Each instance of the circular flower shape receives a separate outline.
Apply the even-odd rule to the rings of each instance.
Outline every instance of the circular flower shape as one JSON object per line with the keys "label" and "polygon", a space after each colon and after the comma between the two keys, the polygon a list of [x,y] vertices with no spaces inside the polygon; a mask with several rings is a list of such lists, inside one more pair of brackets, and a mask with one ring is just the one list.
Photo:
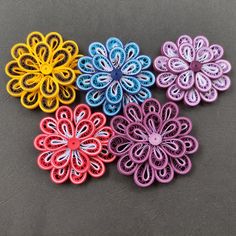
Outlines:
{"label": "circular flower shape", "polygon": [[106,115],[111,116],[115,115],[121,110],[122,106],[132,102],[139,103],[137,102],[142,102],[146,99],[151,97],[151,93],[148,87],[152,86],[155,82],[155,77],[153,73],[147,70],[151,63],[151,59],[145,55],[139,55],[140,50],[138,45],[133,42],[128,43],[125,45],[117,38],[112,37],[107,40],[105,46],[97,41],[89,45],[89,51],[90,56],[85,56],[79,59],[78,64],[79,69],[83,74],[79,75],[77,81],[77,85],[79,89],[87,91],[86,98],[86,102],[92,107],[103,105],[103,110]]}
{"label": "circular flower shape", "polygon": [[76,107],[73,112],[68,106],[62,106],[56,111],[55,118],[47,117],[41,120],[40,127],[42,133],[37,136],[34,141],[34,147],[42,152],[38,157],[37,162],[39,167],[44,170],[51,170],[51,177],[52,181],[58,184],[64,183],[68,179],[75,184],[82,184],[86,179],[88,174],[96,178],[101,177],[105,171],[105,167],[104,163],[112,162],[115,158],[114,154],[109,153],[107,145],[108,141],[113,133],[112,128],[105,126],[106,118],[103,113],[97,112],[91,114],[91,110],[87,105],[81,104]]}
{"label": "circular flower shape", "polygon": [[181,35],[178,39],[176,43],[168,41],[163,44],[161,51],[162,55],[157,57],[154,62],[154,68],[161,73],[157,77],[156,82],[158,87],[164,88],[168,88],[166,93],[168,98],[174,101],[179,101],[183,99],[186,104],[190,106],[197,106],[200,102],[202,100],[209,103],[215,101],[218,96],[218,91],[226,91],[230,86],[231,82],[227,74],[231,69],[230,63],[226,60],[222,59],[224,52],[223,48],[217,44],[210,45],[208,39],[203,36],[198,36],[193,39],[187,35]]}
{"label": "circular flower shape", "polygon": [[111,126],[115,133],[109,142],[109,148],[110,152],[119,157],[117,165],[119,173],[126,175],[134,175],[134,181],[138,186],[143,187],[149,186],[155,181],[162,183],[169,183],[173,178],[175,173],[183,175],[188,173],[191,168],[191,161],[189,155],[197,151],[198,147],[198,142],[193,136],[189,135],[192,128],[191,120],[185,117],[178,117],[179,111],[178,106],[172,102],[165,103],[162,107],[156,99],[151,98],[146,100],[140,107],[139,104],[131,103],[124,107],[124,116],[119,115],[114,117],[111,121]]}
{"label": "circular flower shape", "polygon": [[80,72],[77,68],[78,59],[83,55],[78,55],[79,50],[77,44],[73,41],[69,40],[67,41],[63,41],[62,36],[54,31],[45,36],[38,32],[31,32],[27,38],[26,43],[19,43],[13,46],[11,50],[11,54],[14,59],[6,65],[5,72],[11,78],[7,85],[7,90],[9,94],[15,97],[20,97],[22,106],[28,109],[34,109],[39,106],[43,111],[48,113],[53,112],[59,107],[59,102],[63,104],[69,104],[73,102],[76,96],[74,84],[77,76]]}

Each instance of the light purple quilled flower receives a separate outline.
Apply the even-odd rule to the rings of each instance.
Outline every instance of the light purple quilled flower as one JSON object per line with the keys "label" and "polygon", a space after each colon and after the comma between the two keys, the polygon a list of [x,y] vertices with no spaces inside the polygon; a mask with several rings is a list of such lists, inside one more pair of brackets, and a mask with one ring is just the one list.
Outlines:
{"label": "light purple quilled flower", "polygon": [[155,181],[162,183],[169,183],[173,178],[175,173],[183,175],[189,172],[192,165],[189,156],[197,151],[198,147],[198,142],[190,133],[192,128],[192,124],[189,118],[179,116],[179,110],[177,105],[172,102],[167,102],[162,106],[155,98],[151,98],[144,101],[141,106],[135,103],[130,103],[124,107],[124,115],[115,116],[111,121],[111,126],[115,134],[109,142],[109,151],[119,158],[117,165],[119,172],[125,175],[134,175],[134,181],[138,186],[143,187],[149,186]]}
{"label": "light purple quilled flower", "polygon": [[224,52],[223,48],[217,44],[210,45],[208,39],[203,36],[198,36],[193,39],[187,35],[183,35],[178,38],[176,43],[169,41],[164,43],[161,49],[161,56],[158,56],[154,61],[154,68],[161,73],[157,77],[156,82],[158,87],[167,88],[167,92],[166,93],[168,98],[174,101],[179,101],[183,99],[186,104],[190,106],[195,106],[199,104],[201,100],[208,102],[212,102],[216,100],[218,96],[218,91],[226,91],[230,86],[230,78],[226,75],[231,69],[230,63],[226,60],[222,59]]}

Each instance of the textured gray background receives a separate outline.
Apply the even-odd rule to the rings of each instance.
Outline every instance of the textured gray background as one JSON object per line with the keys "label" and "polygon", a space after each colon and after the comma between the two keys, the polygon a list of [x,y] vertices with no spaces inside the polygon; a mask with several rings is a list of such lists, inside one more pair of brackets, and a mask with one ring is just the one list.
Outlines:
{"label": "textured gray background", "polygon": [[[45,116],[41,111],[29,111],[20,106],[19,100],[9,96],[5,90],[5,86],[8,79],[4,72],[4,66],[10,59],[10,49],[13,44],[24,41],[28,33],[34,30],[43,32],[58,31],[67,39],[72,39],[78,42],[82,53],[87,53],[88,44],[96,40],[103,42],[110,36],[118,36],[124,41],[136,41],[144,53],[154,57],[158,55],[161,44],[166,40],[174,40],[183,33],[193,35],[205,34],[211,42],[215,42],[225,46],[225,55],[236,69],[236,0],[144,0],[121,1],[111,0],[67,0],[62,1],[50,0],[0,0],[0,65],[1,69],[0,96],[0,235],[113,235],[236,235],[235,219],[236,173],[235,165],[236,153],[236,128],[236,110],[235,71],[231,72],[232,88],[221,95],[213,105],[202,105],[195,109],[189,109],[181,105],[182,114],[192,118],[194,126],[193,133],[200,141],[200,151],[192,157],[193,169],[189,175],[177,178],[169,185],[157,184],[147,189],[139,189],[134,184],[132,178],[122,176],[116,170],[115,164],[108,165],[107,174],[99,180],[90,180],[82,186],[74,186],[70,184],[59,186],[52,184],[49,178],[49,173],[41,170],[36,166],[36,157],[38,153],[33,147],[32,140],[39,133],[38,124],[41,118]],[[164,92],[154,88],[154,96],[165,102]],[[83,102],[81,94],[76,103]]]}

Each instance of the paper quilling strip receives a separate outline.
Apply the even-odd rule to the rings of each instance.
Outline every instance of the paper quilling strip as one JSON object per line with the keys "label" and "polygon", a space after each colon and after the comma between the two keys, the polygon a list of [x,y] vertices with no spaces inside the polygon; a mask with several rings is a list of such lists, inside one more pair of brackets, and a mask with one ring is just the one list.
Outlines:
{"label": "paper quilling strip", "polygon": [[86,180],[88,175],[97,178],[102,176],[105,171],[105,167],[104,163],[112,162],[115,158],[115,156],[108,152],[107,143],[113,133],[112,128],[105,126],[106,118],[101,112],[96,112],[92,114],[90,108],[84,104],[79,104],[73,111],[67,106],[62,106],[55,112],[55,118],[47,117],[41,120],[40,127],[42,133],[37,136],[34,141],[34,147],[42,152],[38,157],[37,162],[39,167],[44,170],[50,170],[50,175],[53,182],[60,184],[68,180],[75,184],[81,184]]}
{"label": "paper quilling strip", "polygon": [[134,181],[139,187],[146,187],[151,185],[154,181],[162,183],[167,183],[171,181],[175,174],[185,175],[190,171],[192,164],[191,165],[190,155],[196,152],[198,148],[198,142],[190,133],[192,129],[192,124],[189,118],[179,116],[179,110],[177,105],[172,102],[168,102],[162,105],[155,99],[151,98],[144,101],[141,106],[134,103],[129,103],[124,109],[124,115],[115,116],[111,121],[111,126],[115,134],[109,142],[109,151],[119,158],[117,165],[118,170],[121,174],[128,175],[133,175]]}
{"label": "paper quilling strip", "polygon": [[148,87],[152,86],[155,82],[155,77],[153,73],[148,70],[148,69],[151,64],[151,59],[145,55],[139,55],[140,51],[139,46],[133,42],[128,43],[124,45],[118,38],[111,37],[107,40],[105,45],[98,42],[90,43],[89,50],[90,56],[85,56],[79,59],[78,66],[80,70],[83,74],[79,75],[77,82],[79,89],[87,91],[86,98],[86,102],[92,107],[103,105],[103,110],[106,115],[112,116],[118,113],[123,106],[131,102],[136,102],[134,103],[142,102],[146,99],[151,97],[151,93]]}
{"label": "paper quilling strip", "polygon": [[174,101],[184,100],[185,103],[190,106],[197,106],[201,100],[207,102],[214,102],[218,96],[218,91],[226,91],[230,86],[231,82],[227,74],[232,69],[230,64],[227,60],[222,59],[224,52],[223,47],[217,44],[210,45],[208,39],[203,36],[198,36],[193,39],[187,35],[183,35],[178,38],[176,43],[169,41],[164,43],[161,49],[161,54],[163,55],[157,57],[154,62],[154,68],[161,73],[156,78],[157,87],[168,88],[166,93],[168,98]]}
{"label": "paper quilling strip", "polygon": [[59,103],[66,104],[70,104],[74,101],[76,96],[74,83],[79,73],[80,73],[77,67],[78,58],[83,55],[78,55],[79,51],[77,44],[73,41],[69,40],[67,41],[63,41],[62,36],[54,31],[45,36],[39,32],[31,32],[27,38],[26,43],[19,43],[13,46],[11,50],[11,54],[14,59],[6,65],[5,72],[10,78],[10,79],[7,85],[7,90],[9,94],[15,97],[20,97],[22,106],[28,109],[33,109],[39,106],[43,111],[48,113],[53,112],[58,108]]}

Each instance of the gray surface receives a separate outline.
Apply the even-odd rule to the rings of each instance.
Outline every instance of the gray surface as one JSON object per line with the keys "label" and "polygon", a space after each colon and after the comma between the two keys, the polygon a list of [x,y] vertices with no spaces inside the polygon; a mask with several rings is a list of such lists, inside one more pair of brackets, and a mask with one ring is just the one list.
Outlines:
{"label": "gray surface", "polygon": [[[28,33],[34,30],[43,32],[58,31],[67,39],[72,39],[78,42],[82,52],[86,54],[89,43],[95,40],[103,42],[110,36],[118,36],[125,41],[133,40],[139,44],[143,52],[153,57],[158,55],[161,44],[166,40],[174,40],[183,33],[193,35],[204,34],[212,41],[225,46],[225,56],[232,62],[232,66],[236,68],[236,26],[236,0],[230,0],[171,0],[122,1],[110,0],[65,1],[47,0],[36,1],[24,0],[0,0],[0,65],[1,69],[0,92],[0,198],[0,235],[124,235],[236,235],[235,218],[235,202],[236,190],[235,186],[236,134],[235,124],[236,110],[235,72],[230,72],[233,84],[230,90],[220,95],[219,99],[212,105],[202,105],[195,109],[189,109],[181,105],[182,113],[192,118],[194,126],[193,134],[199,138],[201,147],[199,151],[193,158],[193,168],[191,173],[184,177],[178,177],[169,185],[156,185],[147,189],[139,189],[133,183],[132,179],[118,174],[115,164],[109,164],[106,176],[99,180],[90,180],[82,186],[65,185],[57,186],[51,183],[48,173],[41,170],[36,166],[37,151],[32,147],[32,140],[39,133],[38,122],[46,115],[39,111],[29,111],[20,106],[19,100],[9,96],[5,90],[5,86],[8,79],[4,72],[4,66],[10,59],[10,49],[13,44],[24,41]],[[164,92],[155,89],[155,97],[165,102]],[[76,102],[82,102],[82,95]]]}

